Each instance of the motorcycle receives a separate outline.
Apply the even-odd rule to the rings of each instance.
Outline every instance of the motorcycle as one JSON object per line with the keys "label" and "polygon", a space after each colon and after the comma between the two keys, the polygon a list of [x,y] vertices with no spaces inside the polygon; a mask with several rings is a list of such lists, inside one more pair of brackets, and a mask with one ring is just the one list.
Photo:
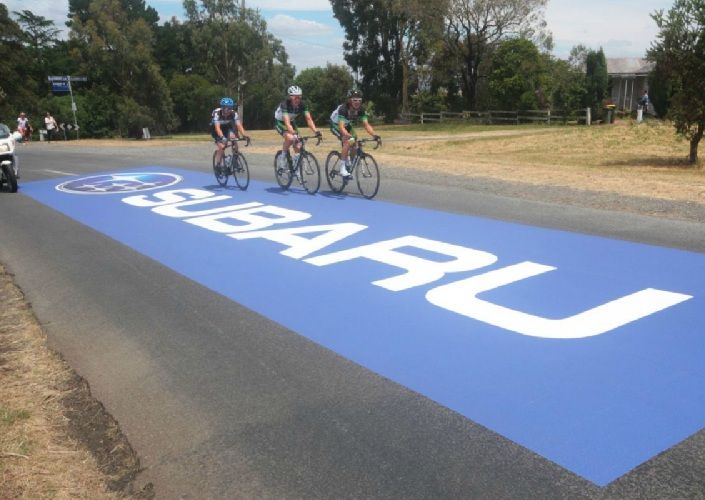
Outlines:
{"label": "motorcycle", "polygon": [[19,132],[12,133],[7,125],[0,123],[0,190],[16,193],[18,188],[17,179],[19,176],[19,161],[16,152],[16,145],[18,140]]}

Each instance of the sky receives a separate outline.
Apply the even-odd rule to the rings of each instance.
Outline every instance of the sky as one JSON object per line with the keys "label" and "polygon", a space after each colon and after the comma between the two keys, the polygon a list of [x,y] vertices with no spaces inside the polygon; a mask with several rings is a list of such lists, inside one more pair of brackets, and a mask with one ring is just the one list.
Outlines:
{"label": "sky", "polygon": [[[549,0],[545,15],[549,30],[553,33],[554,46],[553,55],[566,59],[571,48],[580,43],[591,49],[603,48],[607,58],[626,57],[643,57],[657,33],[656,25],[649,15],[657,10],[667,11],[673,4],[673,0],[592,0],[588,2],[573,0]],[[269,31],[284,43],[291,62],[298,72],[308,67],[323,66],[327,63],[344,64],[342,47],[344,32],[333,15],[329,0],[297,0],[291,3],[280,0],[244,0],[247,7],[259,9],[268,26]],[[57,27],[63,28],[68,10],[68,0],[0,0],[10,12],[28,9],[34,13],[55,21]],[[182,0],[146,0],[146,4],[156,9],[160,16],[160,22],[168,21],[173,16],[183,20]],[[296,6],[296,11],[284,7],[292,4]]]}

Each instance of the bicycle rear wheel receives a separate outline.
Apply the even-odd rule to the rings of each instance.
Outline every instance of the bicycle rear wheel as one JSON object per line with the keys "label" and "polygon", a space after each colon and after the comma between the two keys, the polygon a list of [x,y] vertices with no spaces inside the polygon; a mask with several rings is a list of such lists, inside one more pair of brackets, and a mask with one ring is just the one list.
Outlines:
{"label": "bicycle rear wheel", "polygon": [[379,169],[375,160],[371,155],[365,153],[359,157],[359,161],[355,169],[355,175],[358,188],[362,196],[368,199],[373,198],[377,194],[380,183]]}
{"label": "bicycle rear wheel", "polygon": [[275,156],[274,163],[274,167],[275,175],[277,182],[282,189],[287,190],[290,186],[292,182],[293,178],[292,172],[290,164],[291,160],[287,158],[286,166],[280,167],[279,160],[282,154],[282,151],[278,151]]}
{"label": "bicycle rear wheel", "polygon": [[240,153],[235,153],[233,157],[232,170],[234,180],[241,190],[246,190],[249,185],[250,177],[248,164],[244,156]]}
{"label": "bicycle rear wheel", "polygon": [[325,171],[326,179],[331,191],[338,193],[342,191],[347,183],[347,180],[339,173],[342,162],[340,153],[336,151],[331,151],[327,157],[325,165]]}
{"label": "bicycle rear wheel", "polygon": [[301,158],[300,165],[299,165],[301,176],[301,182],[306,191],[310,194],[314,194],[320,189],[320,168],[317,160],[314,155],[306,151]]}
{"label": "bicycle rear wheel", "polygon": [[216,180],[218,184],[224,187],[227,185],[228,178],[228,174],[225,165],[225,157],[224,155],[219,165],[216,162],[216,156],[217,152],[214,152],[213,157],[213,169]]}

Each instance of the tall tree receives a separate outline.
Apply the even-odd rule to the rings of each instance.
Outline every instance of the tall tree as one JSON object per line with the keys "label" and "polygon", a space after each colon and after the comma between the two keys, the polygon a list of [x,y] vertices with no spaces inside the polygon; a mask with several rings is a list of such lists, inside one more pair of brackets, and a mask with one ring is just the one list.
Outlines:
{"label": "tall tree", "polygon": [[244,117],[249,127],[252,122],[263,125],[271,123],[271,117],[277,101],[293,78],[294,71],[290,64],[282,43],[271,35],[266,28],[266,23],[258,12],[241,6],[235,0],[201,0],[200,4],[195,0],[184,0],[183,4],[188,18],[187,24],[190,31],[194,57],[192,71],[222,86],[226,93],[245,102]]}
{"label": "tall tree", "polygon": [[353,79],[346,67],[337,65],[333,65],[329,63],[325,68],[321,67],[308,68],[302,71],[295,79],[295,84],[301,87],[311,105],[311,114],[319,127],[324,126],[328,123],[329,117],[336,106],[345,100],[349,91],[353,86]]}
{"label": "tall tree", "polygon": [[480,71],[493,46],[504,38],[545,38],[548,42],[551,38],[544,36],[545,24],[542,11],[548,0],[451,0],[447,16],[445,41],[450,52],[459,63],[463,94],[467,107],[475,110],[478,85],[481,76]]}
{"label": "tall tree", "polygon": [[698,147],[705,131],[705,52],[705,0],[676,0],[666,15],[663,10],[655,12],[652,16],[659,29],[658,37],[647,53],[647,58],[655,62],[659,71],[670,81],[672,94],[668,113],[673,120],[676,131],[686,137],[690,142],[689,161],[696,164],[698,157]]}
{"label": "tall tree", "polygon": [[26,60],[25,49],[22,43],[22,31],[18,24],[10,17],[6,6],[0,2],[0,75],[3,75],[0,79],[0,121],[8,122],[16,117],[18,108],[27,110],[26,106],[32,102],[32,95],[25,84],[25,75],[23,70]]}
{"label": "tall tree", "polygon": [[345,31],[346,37],[344,58],[361,79],[361,87],[365,94],[378,101],[377,109],[381,109],[389,119],[395,118],[399,103],[404,110],[408,110],[409,83],[416,65],[424,63],[428,56],[432,40],[440,33],[446,0],[437,3],[433,8],[429,8],[428,3],[420,0],[331,0],[334,14]]}
{"label": "tall tree", "polygon": [[515,39],[502,42],[494,54],[492,60],[492,68],[489,78],[489,89],[493,100],[493,104],[500,109],[515,110],[523,110],[545,108],[548,104],[544,97],[546,77],[546,71],[544,60],[535,45],[530,40],[522,39]]}
{"label": "tall tree", "polygon": [[20,12],[14,12],[18,22],[22,29],[22,38],[27,47],[29,56],[27,59],[27,72],[38,87],[34,89],[38,94],[40,82],[44,83],[48,74],[49,56],[51,50],[58,41],[58,35],[61,31],[55,27],[54,22],[41,16],[36,15],[27,9]]}
{"label": "tall tree", "polygon": [[119,133],[123,135],[136,135],[144,127],[150,127],[161,133],[172,130],[176,124],[173,112],[173,105],[167,85],[153,56],[153,33],[147,21],[140,17],[133,19],[123,6],[123,0],[92,0],[88,8],[88,13],[85,22],[78,16],[74,17],[70,35],[77,45],[74,53],[89,78],[89,84],[94,94],[109,96],[111,101],[117,99],[114,107],[118,110],[117,121]]}
{"label": "tall tree", "polygon": [[602,102],[608,94],[608,86],[609,80],[605,56],[602,47],[597,51],[588,51],[586,56],[585,79],[585,98],[584,105],[591,108],[593,116],[597,117],[602,108]]}

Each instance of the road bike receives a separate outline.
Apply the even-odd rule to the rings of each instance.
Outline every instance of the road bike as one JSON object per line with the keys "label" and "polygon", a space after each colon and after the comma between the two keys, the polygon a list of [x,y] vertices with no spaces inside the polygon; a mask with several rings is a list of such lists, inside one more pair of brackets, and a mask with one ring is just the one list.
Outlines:
{"label": "road bike", "polygon": [[231,174],[238,187],[242,190],[246,190],[249,184],[250,177],[248,164],[243,154],[239,152],[237,143],[241,141],[246,141],[245,147],[249,146],[250,142],[250,137],[246,137],[233,140],[229,138],[223,151],[223,156],[220,163],[216,164],[217,150],[213,155],[213,169],[215,177],[219,185],[226,187],[228,178]]}
{"label": "road bike", "polygon": [[299,143],[300,151],[292,157],[287,151],[286,156],[286,166],[281,166],[279,162],[280,158],[283,153],[281,150],[276,153],[274,160],[274,169],[277,182],[282,189],[287,190],[291,185],[295,177],[305,190],[310,194],[314,194],[320,189],[320,168],[317,160],[314,155],[306,150],[306,142],[310,139],[317,138],[316,146],[323,140],[319,134],[314,136],[299,136],[296,141]]}
{"label": "road bike", "polygon": [[336,193],[342,192],[354,176],[359,191],[362,196],[368,199],[372,199],[378,193],[380,182],[379,168],[376,161],[372,155],[364,152],[363,147],[364,143],[369,142],[376,142],[375,149],[381,146],[381,137],[369,139],[360,139],[356,141],[357,151],[353,155],[352,147],[350,152],[351,160],[351,165],[348,167],[350,175],[346,177],[340,174],[340,169],[343,162],[342,157],[340,152],[334,150],[329,153],[326,160],[325,169],[326,179],[331,190]]}

